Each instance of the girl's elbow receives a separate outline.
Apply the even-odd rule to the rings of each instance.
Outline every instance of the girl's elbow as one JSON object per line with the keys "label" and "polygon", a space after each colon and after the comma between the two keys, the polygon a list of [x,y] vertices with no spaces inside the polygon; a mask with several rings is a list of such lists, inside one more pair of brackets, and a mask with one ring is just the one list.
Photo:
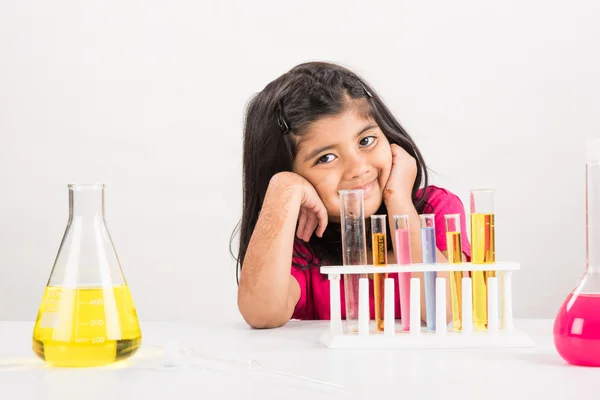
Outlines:
{"label": "girl's elbow", "polygon": [[272,329],[282,327],[288,321],[276,321],[268,319],[262,318],[264,319],[256,318],[258,319],[253,319],[247,318],[249,319],[245,319],[246,323],[253,329]]}
{"label": "girl's elbow", "polygon": [[245,313],[242,312],[242,316],[247,324],[254,329],[270,329],[277,328],[281,327],[286,324],[289,319],[285,318],[280,315],[276,315]]}
{"label": "girl's elbow", "polygon": [[262,306],[250,303],[239,298],[238,303],[238,308],[243,319],[251,328],[258,329],[269,329],[281,327],[287,323],[290,318],[285,310],[278,309],[264,305]]}

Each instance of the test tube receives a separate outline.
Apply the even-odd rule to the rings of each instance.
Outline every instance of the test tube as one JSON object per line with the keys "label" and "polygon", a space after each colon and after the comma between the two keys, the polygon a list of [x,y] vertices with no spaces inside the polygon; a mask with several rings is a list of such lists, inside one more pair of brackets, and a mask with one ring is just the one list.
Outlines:
{"label": "test tube", "polygon": [[[372,244],[373,266],[387,266],[387,242],[386,215],[371,215],[371,222]],[[386,273],[375,273],[373,277],[374,285],[374,299],[376,327],[378,331],[384,331],[384,284],[388,274]]]}
{"label": "test tube", "polygon": [[[423,263],[428,263],[433,264],[437,262],[436,251],[435,220],[435,214],[421,214],[420,216],[422,253]],[[437,271],[425,271],[424,276],[426,319],[427,329],[433,332],[436,328],[436,285]]]}
{"label": "test tube", "polygon": [[[478,189],[470,191],[470,210],[472,251],[471,260],[471,264],[486,264],[495,263],[495,243],[494,210],[494,193],[493,189]],[[487,314],[487,281],[489,277],[496,277],[495,271],[472,271],[473,303],[473,323],[476,330],[486,330],[488,321]]]}
{"label": "test tube", "polygon": [[[445,214],[446,237],[448,256],[448,262],[451,264],[462,262],[462,246],[461,241],[460,214]],[[462,326],[462,279],[463,275],[462,271],[449,271],[451,298],[451,303],[453,327],[454,331],[460,331]]]}
{"label": "test tube", "polygon": [[[363,190],[339,190],[340,200],[340,218],[342,242],[342,261],[344,266],[363,265],[367,265],[366,233],[364,215],[364,194]],[[359,297],[359,284],[360,278],[366,278],[366,274],[343,274],[346,318],[348,332],[354,333],[358,332]]]}
{"label": "test tube", "polygon": [[[398,265],[410,265],[412,262],[410,244],[410,236],[408,215],[394,215],[394,230],[395,250],[396,260]],[[398,277],[399,289],[400,307],[402,331],[410,331],[410,281],[412,277],[412,272],[399,272]]]}

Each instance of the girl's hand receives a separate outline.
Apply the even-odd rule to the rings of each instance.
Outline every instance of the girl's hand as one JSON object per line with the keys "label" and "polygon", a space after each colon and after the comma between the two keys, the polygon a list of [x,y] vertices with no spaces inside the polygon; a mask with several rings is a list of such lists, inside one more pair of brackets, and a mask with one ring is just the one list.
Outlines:
{"label": "girl's hand", "polygon": [[412,205],[412,190],[416,177],[417,169],[416,160],[401,147],[396,144],[391,144],[392,160],[392,165],[390,174],[383,193],[384,201],[389,208],[389,202],[394,201],[398,201],[404,204],[408,204]]}
{"label": "girl's hand", "polygon": [[297,230],[296,235],[307,243],[314,232],[317,236],[322,237],[328,222],[328,213],[322,201],[313,186],[304,178],[297,174],[290,172],[281,172],[274,176],[271,183],[278,186],[283,190],[294,190],[300,198],[300,209],[299,209]]}

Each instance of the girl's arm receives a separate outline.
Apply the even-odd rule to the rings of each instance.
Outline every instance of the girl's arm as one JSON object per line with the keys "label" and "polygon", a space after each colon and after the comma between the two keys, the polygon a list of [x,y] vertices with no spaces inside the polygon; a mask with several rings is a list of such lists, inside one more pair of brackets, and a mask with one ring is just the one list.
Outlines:
{"label": "girl's arm", "polygon": [[275,175],[271,180],[255,227],[243,261],[238,289],[238,307],[245,321],[253,328],[272,328],[284,325],[292,316],[296,305],[300,297],[300,286],[290,272],[292,259],[294,237],[299,215],[306,215],[306,218],[300,218],[298,234],[302,238],[308,238],[317,227],[316,235],[322,235],[327,223],[327,213],[314,188],[298,175],[288,172],[284,172]]}

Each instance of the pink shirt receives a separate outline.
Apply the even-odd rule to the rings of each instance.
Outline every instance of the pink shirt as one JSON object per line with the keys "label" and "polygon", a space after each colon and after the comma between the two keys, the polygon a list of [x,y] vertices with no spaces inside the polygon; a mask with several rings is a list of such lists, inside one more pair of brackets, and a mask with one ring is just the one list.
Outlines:
{"label": "pink shirt", "polygon": [[[329,283],[327,275],[321,274],[318,267],[312,267],[304,269],[299,268],[294,265],[307,265],[306,261],[300,257],[294,257],[291,273],[298,282],[301,290],[300,298],[291,319],[313,320],[318,319],[330,320]],[[461,228],[462,251],[470,262],[471,250],[467,235],[466,214],[462,201],[454,194],[447,190],[434,186],[429,186],[427,192],[427,201],[432,209],[428,208],[427,213],[435,213],[436,245],[439,251],[447,250],[444,214],[460,214]],[[305,254],[310,254],[305,243],[297,240],[294,245],[297,252]],[[373,281],[369,280],[370,306],[370,315],[374,317]],[[343,281],[340,279],[342,318],[345,319],[345,306]],[[395,290],[395,310],[396,318],[400,319],[399,292]],[[392,273],[388,276],[394,279],[396,288],[398,288],[397,273]],[[313,263],[318,264],[316,257]]]}

